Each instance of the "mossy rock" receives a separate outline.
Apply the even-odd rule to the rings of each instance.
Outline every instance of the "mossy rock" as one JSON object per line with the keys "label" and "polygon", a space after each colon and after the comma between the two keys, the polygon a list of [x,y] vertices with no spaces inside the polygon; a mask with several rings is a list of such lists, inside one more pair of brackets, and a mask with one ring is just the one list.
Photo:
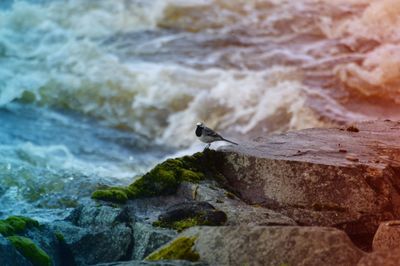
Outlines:
{"label": "mossy rock", "polygon": [[186,229],[195,226],[202,225],[198,218],[190,218],[178,221],[177,221],[170,223],[159,221],[155,221],[152,226],[167,228],[173,229],[179,231],[177,232],[181,232]]}
{"label": "mossy rock", "polygon": [[102,200],[109,201],[117,203],[125,203],[128,199],[127,193],[126,189],[122,188],[106,188],[108,189],[103,189],[97,190],[92,194],[92,198]]}
{"label": "mossy rock", "polygon": [[21,216],[11,216],[4,220],[0,220],[0,233],[4,236],[9,236],[21,233],[25,231],[27,229],[35,227],[39,227],[39,222],[30,218]]}
{"label": "mossy rock", "polygon": [[194,262],[200,260],[200,255],[192,250],[196,240],[196,237],[180,237],[171,242],[170,244],[154,252],[144,259],[149,261],[168,260],[186,260]]}
{"label": "mossy rock", "polygon": [[19,236],[12,236],[8,237],[8,239],[15,248],[26,258],[35,266],[50,266],[51,264],[51,260],[47,253],[40,248],[30,239],[25,237]]}
{"label": "mossy rock", "polygon": [[127,187],[115,188],[115,187],[97,190],[92,195],[93,199],[109,201],[117,203],[124,203],[129,199],[149,197],[174,194],[183,181],[197,183],[207,178],[212,179],[220,176],[215,169],[215,151],[208,150],[208,151],[196,153],[190,156],[185,156],[180,158],[170,159],[156,166],[150,171]]}
{"label": "mossy rock", "polygon": [[158,221],[154,222],[153,226],[168,228],[176,230],[180,232],[188,228],[195,226],[207,225],[208,226],[220,226],[225,224],[227,220],[227,215],[222,211],[215,209],[210,203],[206,202],[201,202],[193,201],[191,202],[185,202],[176,204],[170,207],[162,214],[158,217]]}
{"label": "mossy rock", "polygon": [[65,238],[63,234],[59,231],[55,231],[57,232],[54,232],[55,236],[59,242],[64,243],[65,243]]}

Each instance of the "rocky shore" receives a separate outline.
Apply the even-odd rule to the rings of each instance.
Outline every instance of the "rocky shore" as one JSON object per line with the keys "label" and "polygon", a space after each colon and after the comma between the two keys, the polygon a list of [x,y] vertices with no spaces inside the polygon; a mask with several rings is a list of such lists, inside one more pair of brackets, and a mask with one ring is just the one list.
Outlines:
{"label": "rocky shore", "polygon": [[356,124],[348,127],[327,129],[311,129],[277,135],[243,143],[238,146],[226,146],[216,151],[209,150],[189,156],[168,160],[160,164],[128,187],[120,188],[101,188],[93,193],[93,201],[90,205],[77,207],[67,219],[49,224],[40,224],[33,220],[23,217],[11,217],[0,222],[0,265],[247,265],[398,265],[399,254],[400,224],[400,182],[400,123],[388,121],[375,121]]}

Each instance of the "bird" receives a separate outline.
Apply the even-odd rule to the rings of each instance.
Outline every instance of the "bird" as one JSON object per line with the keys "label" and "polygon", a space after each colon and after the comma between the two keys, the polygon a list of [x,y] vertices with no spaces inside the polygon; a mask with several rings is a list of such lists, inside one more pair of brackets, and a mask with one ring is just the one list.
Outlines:
{"label": "bird", "polygon": [[203,123],[200,122],[196,124],[196,128],[195,133],[196,135],[199,139],[201,141],[208,144],[205,149],[208,149],[210,146],[212,142],[219,141],[223,141],[228,142],[235,145],[237,145],[239,144],[224,138],[213,130],[205,126]]}

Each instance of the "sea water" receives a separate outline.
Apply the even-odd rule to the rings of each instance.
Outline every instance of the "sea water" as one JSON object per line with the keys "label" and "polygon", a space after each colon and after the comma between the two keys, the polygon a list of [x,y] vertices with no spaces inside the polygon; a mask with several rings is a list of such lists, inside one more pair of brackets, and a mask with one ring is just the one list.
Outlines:
{"label": "sea water", "polygon": [[279,0],[120,0],[35,0],[25,1],[1,0],[0,8],[0,217],[21,213],[46,221],[66,216],[68,210],[89,200],[91,192],[101,185],[126,185],[161,160],[178,152],[182,154],[201,149],[193,133],[195,123],[201,121],[238,141],[274,133],[312,127],[329,126],[376,118],[399,118],[400,52],[400,5],[394,0],[357,0],[347,1],[303,0],[299,1]]}

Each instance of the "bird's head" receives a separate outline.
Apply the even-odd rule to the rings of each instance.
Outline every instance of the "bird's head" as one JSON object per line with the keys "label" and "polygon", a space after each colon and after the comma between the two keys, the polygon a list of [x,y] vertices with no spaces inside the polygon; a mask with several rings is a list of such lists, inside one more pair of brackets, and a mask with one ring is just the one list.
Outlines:
{"label": "bird's head", "polygon": [[202,133],[204,127],[203,123],[200,122],[196,124],[196,128],[195,133],[197,137],[199,137],[203,134]]}

